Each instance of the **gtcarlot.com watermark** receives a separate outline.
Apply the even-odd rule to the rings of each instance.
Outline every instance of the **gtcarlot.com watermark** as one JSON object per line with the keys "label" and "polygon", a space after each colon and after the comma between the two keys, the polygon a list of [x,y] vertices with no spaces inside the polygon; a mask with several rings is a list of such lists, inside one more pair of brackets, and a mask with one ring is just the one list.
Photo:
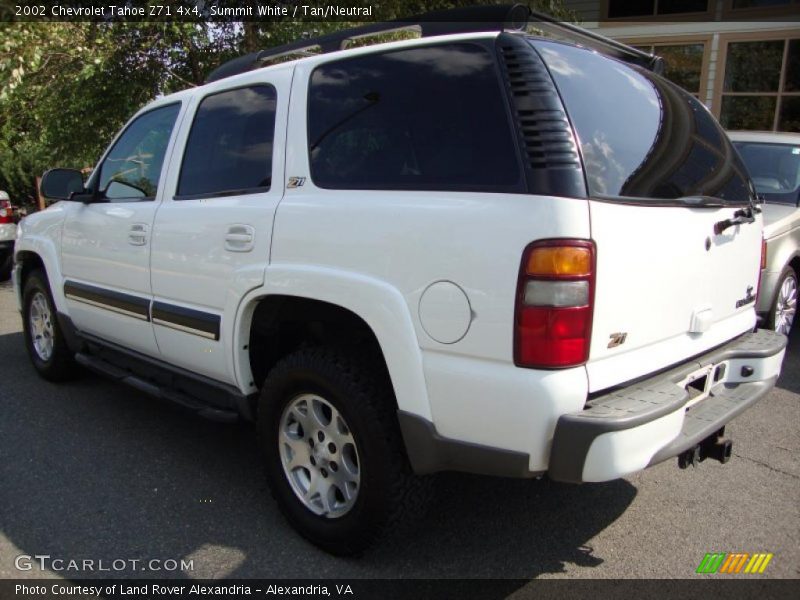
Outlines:
{"label": "gtcarlot.com watermark", "polygon": [[162,558],[145,559],[129,558],[103,559],[70,559],[52,556],[47,554],[23,555],[15,556],[14,565],[19,571],[46,570],[57,572],[121,572],[138,571],[161,572],[194,571],[194,560]]}

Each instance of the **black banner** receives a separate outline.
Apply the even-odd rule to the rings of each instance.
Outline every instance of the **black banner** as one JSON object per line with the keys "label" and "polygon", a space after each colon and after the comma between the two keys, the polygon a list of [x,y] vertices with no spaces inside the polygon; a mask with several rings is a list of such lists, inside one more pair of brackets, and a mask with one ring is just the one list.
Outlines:
{"label": "black banner", "polygon": [[784,598],[796,597],[800,584],[795,580],[735,579],[634,580],[552,580],[499,579],[419,580],[410,579],[390,580],[180,580],[0,580],[0,599],[90,600],[98,598],[120,600],[189,600],[231,598],[300,598],[310,600],[342,599],[363,600],[376,599],[387,600],[402,599],[425,600],[492,600],[502,598],[552,600],[602,600],[606,598],[678,598],[688,600],[721,597],[732,600]]}
{"label": "black banner", "polygon": [[[83,21],[100,22],[250,22],[273,23],[304,22],[378,22],[396,20],[413,20],[407,4],[384,0],[0,0],[0,21],[13,22]],[[789,0],[755,10],[730,8],[719,14],[714,10],[715,0],[709,0],[705,7],[694,5],[688,11],[642,12],[637,8],[619,11],[616,4],[610,9],[607,1],[591,0],[575,5],[581,10],[576,12],[569,3],[551,5],[545,0],[537,2],[529,0],[521,3],[546,12],[549,6],[560,6],[557,18],[573,21],[594,21],[614,23],[673,22],[744,21],[800,21],[796,5]],[[455,8],[468,8],[477,5],[516,4],[511,0],[429,0],[421,4],[427,12]],[[459,22],[486,21],[485,13],[465,11],[458,18]],[[426,14],[424,21],[448,20],[452,17]]]}

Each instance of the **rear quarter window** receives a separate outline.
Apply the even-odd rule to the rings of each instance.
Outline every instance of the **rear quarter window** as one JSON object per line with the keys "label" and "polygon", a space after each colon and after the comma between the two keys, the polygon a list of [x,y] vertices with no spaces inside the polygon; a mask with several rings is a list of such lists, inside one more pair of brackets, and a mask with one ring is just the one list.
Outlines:
{"label": "rear quarter window", "polygon": [[750,200],[751,188],[744,167],[721,128],[703,105],[694,97],[660,76],[587,50],[564,44],[537,40],[531,42],[543,58],[558,88],[578,138],[590,195],[604,199],[666,201],[688,196],[712,196],[732,204],[746,203]]}
{"label": "rear quarter window", "polygon": [[519,159],[493,54],[480,45],[464,43],[431,46],[369,55],[327,63],[314,70],[310,81],[308,119],[308,140],[312,179],[319,187],[339,189],[490,191],[521,191],[522,181]]}

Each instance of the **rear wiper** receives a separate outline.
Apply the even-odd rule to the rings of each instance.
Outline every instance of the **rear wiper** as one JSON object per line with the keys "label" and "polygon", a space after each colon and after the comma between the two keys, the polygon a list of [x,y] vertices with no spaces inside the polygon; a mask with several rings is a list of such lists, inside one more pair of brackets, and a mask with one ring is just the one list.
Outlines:
{"label": "rear wiper", "polygon": [[[736,211],[732,218],[726,219],[715,223],[714,228],[714,234],[719,235],[732,226],[753,223],[755,220],[755,215],[763,211],[757,204],[754,198],[750,198],[748,206]],[[694,207],[711,208],[717,208],[730,206],[730,204],[717,197],[701,195],[696,196],[689,196],[678,198],[677,201]]]}

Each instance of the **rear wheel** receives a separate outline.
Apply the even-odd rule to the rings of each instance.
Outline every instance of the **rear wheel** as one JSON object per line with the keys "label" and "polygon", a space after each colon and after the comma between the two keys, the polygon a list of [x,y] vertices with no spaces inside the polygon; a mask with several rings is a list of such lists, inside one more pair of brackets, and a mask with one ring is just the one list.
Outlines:
{"label": "rear wheel", "polygon": [[44,378],[51,381],[64,381],[74,377],[77,369],[73,353],[69,350],[58,322],[57,315],[46,277],[41,271],[34,271],[27,278],[24,284],[23,299],[23,327],[27,351],[35,369]]}
{"label": "rear wheel", "polygon": [[798,297],[798,282],[797,275],[793,269],[787,266],[782,273],[778,284],[777,289],[769,317],[769,327],[776,331],[788,335],[792,327],[796,313]]}
{"label": "rear wheel", "polygon": [[270,371],[262,391],[258,415],[258,429],[271,490],[283,514],[302,535],[328,552],[339,555],[359,554],[377,540],[381,533],[396,525],[425,503],[427,483],[413,475],[405,454],[396,418],[394,397],[383,367],[352,353],[331,348],[302,349],[284,358]]}

